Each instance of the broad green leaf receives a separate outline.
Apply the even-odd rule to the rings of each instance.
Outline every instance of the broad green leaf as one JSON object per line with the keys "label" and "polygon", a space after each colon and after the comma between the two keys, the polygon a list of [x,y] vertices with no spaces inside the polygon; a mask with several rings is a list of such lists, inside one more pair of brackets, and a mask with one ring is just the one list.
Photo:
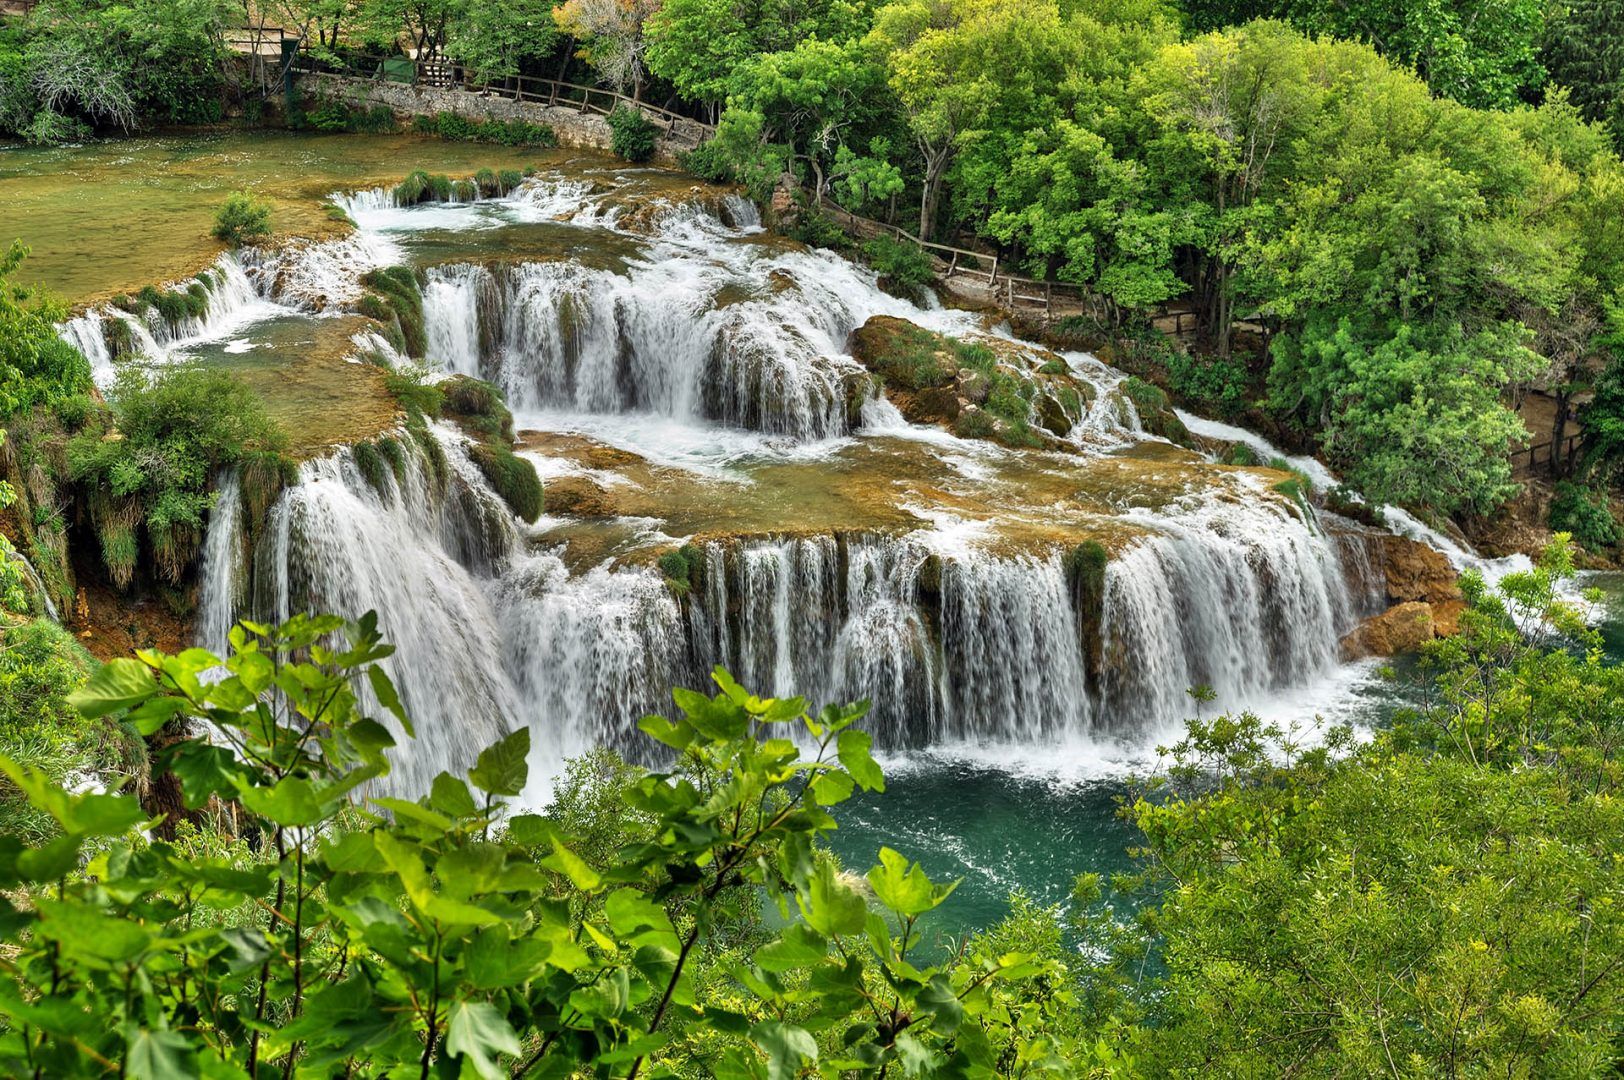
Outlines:
{"label": "broad green leaf", "polygon": [[808,925],[826,937],[863,932],[866,924],[868,912],[864,899],[857,891],[839,879],[829,861],[821,861],[803,893],[797,894],[797,902]]}
{"label": "broad green leaf", "polygon": [[797,923],[787,927],[780,938],[756,950],[754,956],[756,963],[766,970],[780,972],[813,966],[823,962],[828,957],[828,944],[825,938],[809,926]]}
{"label": "broad green leaf", "polygon": [[133,1080],[169,1080],[198,1074],[191,1045],[183,1034],[172,1031],[156,1031],[133,1027],[126,1030],[126,1050],[123,1075]]}
{"label": "broad green leaf", "polygon": [[543,865],[568,877],[575,887],[588,892],[596,890],[601,883],[601,876],[578,856],[556,840],[553,843],[553,854],[540,860]]}
{"label": "broad green leaf", "polygon": [[323,804],[311,782],[301,777],[286,776],[271,787],[254,787],[241,775],[233,777],[241,802],[249,811],[278,825],[289,827],[312,825],[324,819],[327,815]]}
{"label": "broad green leaf", "polygon": [[503,1014],[494,1006],[485,1002],[456,1001],[450,1008],[445,1048],[453,1056],[463,1057],[484,1080],[507,1080],[508,1072],[497,1060],[503,1055],[517,1057],[523,1049],[517,1035]]}
{"label": "broad green leaf", "polygon": [[92,675],[87,684],[69,695],[68,702],[86,717],[95,718],[132,707],[157,694],[159,689],[151,670],[139,661],[127,658],[118,658],[105,663]]}
{"label": "broad green leaf", "polygon": [[853,778],[864,790],[884,792],[885,788],[883,772],[871,756],[872,737],[865,732],[848,729],[840,732],[837,743],[837,754],[840,761]]}
{"label": "broad green leaf", "polygon": [[445,772],[440,772],[432,781],[429,802],[435,809],[454,818],[470,817],[479,813],[479,808],[470,792],[466,782]]}
{"label": "broad green leaf", "polygon": [[910,864],[906,858],[890,848],[881,848],[879,865],[872,868],[866,876],[881,904],[904,917],[921,915],[939,905],[957,887],[958,881],[944,887],[933,884],[918,863]]}
{"label": "broad green leaf", "polygon": [[530,733],[528,728],[521,728],[480,753],[476,764],[469,774],[469,781],[478,789],[497,796],[515,796],[521,793],[528,778],[528,756],[530,748]]}
{"label": "broad green leaf", "polygon": [[752,1041],[766,1054],[769,1080],[791,1080],[799,1076],[804,1065],[817,1062],[818,1053],[817,1044],[811,1033],[802,1028],[774,1020],[756,1025],[751,1032]]}

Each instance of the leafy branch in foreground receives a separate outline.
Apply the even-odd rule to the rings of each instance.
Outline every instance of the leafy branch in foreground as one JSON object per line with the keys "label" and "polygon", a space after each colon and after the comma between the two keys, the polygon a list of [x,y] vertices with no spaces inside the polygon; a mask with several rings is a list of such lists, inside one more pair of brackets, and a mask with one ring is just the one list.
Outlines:
{"label": "leafy branch in foreground", "polygon": [[[936,966],[920,959],[920,919],[953,892],[889,849],[861,883],[842,873],[818,843],[835,825],[829,808],[885,782],[856,723],[867,704],[808,711],[805,701],[756,698],[718,669],[716,696],[676,690],[677,718],[647,717],[641,728],[673,752],[668,771],[612,773],[626,827],[612,856],[593,866],[555,814],[522,812],[530,734],[521,729],[483,752],[465,778],[442,772],[417,800],[379,794],[396,730],[412,730],[380,661],[391,655],[370,615],[357,623],[302,615],[277,628],[245,622],[231,633],[232,656],[148,651],[104,665],[73,701],[88,716],[120,718],[142,734],[183,725],[213,732],[172,742],[157,765],[178,777],[188,809],[234,825],[244,843],[208,846],[151,839],[137,799],[111,793],[68,794],[33,770],[0,758],[0,766],[61,831],[45,844],[0,838],[1,1072],[22,1076],[566,1076],[588,1068],[597,1076],[985,1075],[1073,1070],[1076,1059],[1010,991],[1025,979],[1056,978],[1056,961],[962,946]],[[778,920],[754,927],[761,944],[743,953],[725,948],[730,934],[763,902],[777,907]]]}

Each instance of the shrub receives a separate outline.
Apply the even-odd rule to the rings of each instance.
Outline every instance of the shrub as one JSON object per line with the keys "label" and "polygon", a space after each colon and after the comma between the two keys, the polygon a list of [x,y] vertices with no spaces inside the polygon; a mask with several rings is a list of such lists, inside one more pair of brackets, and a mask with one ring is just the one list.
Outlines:
{"label": "shrub", "polygon": [[1255,467],[1260,464],[1260,459],[1255,450],[1246,443],[1235,442],[1227,445],[1219,458],[1220,463],[1233,466]]}
{"label": "shrub", "polygon": [[645,162],[653,156],[658,134],[658,127],[639,110],[622,102],[608,115],[607,122],[611,130],[613,152],[624,159],[636,163]]}
{"label": "shrub", "polygon": [[438,416],[443,406],[443,396],[440,388],[436,383],[429,381],[429,373],[413,364],[388,370],[385,374],[385,386],[409,415],[432,418]]}
{"label": "shrub", "polygon": [[217,212],[213,236],[234,248],[270,235],[270,207],[246,191],[230,194]]}
{"label": "shrub", "polygon": [[737,171],[726,149],[713,138],[690,151],[681,152],[677,156],[680,167],[696,177],[713,183],[728,184],[737,183]]}
{"label": "shrub", "polygon": [[864,242],[862,249],[865,259],[882,279],[911,290],[923,289],[934,281],[934,269],[930,255],[913,243],[883,234]]}
{"label": "shrub", "polygon": [[1578,483],[1563,481],[1556,485],[1549,512],[1549,525],[1554,531],[1570,533],[1575,540],[1588,551],[1594,552],[1617,545],[1620,540],[1620,530],[1609,505],[1605,491],[1595,490]]}
{"label": "shrub", "polygon": [[27,248],[17,241],[0,258],[0,420],[41,405],[50,406],[58,400],[88,392],[91,384],[89,363],[83,355],[60,336],[56,325],[67,318],[66,308],[55,299],[13,287],[12,281],[27,254]]}
{"label": "shrub", "polygon": [[[44,1060],[51,1076],[263,1075],[442,1076],[769,1076],[795,1077],[837,1059],[851,1075],[902,1074],[904,1061],[972,1064],[1016,1055],[1098,1059],[1066,994],[1038,1009],[1024,1005],[1071,979],[1053,918],[1022,911],[1020,926],[936,958],[921,949],[927,918],[954,890],[887,848],[862,885],[851,881],[825,846],[836,823],[829,811],[859,791],[883,792],[886,780],[857,724],[868,708],[753,696],[718,668],[715,696],[677,689],[678,712],[640,725],[677,758],[670,771],[649,773],[600,756],[566,775],[557,807],[535,814],[516,801],[529,784],[530,728],[521,728],[408,799],[380,796],[373,785],[410,720],[381,661],[391,654],[370,614],[352,625],[325,615],[234,630],[234,655],[144,653],[106,665],[75,698],[88,717],[116,717],[149,734],[171,720],[196,734],[173,739],[162,762],[198,827],[173,841],[148,839],[138,828],[150,816],[133,795],[67,795],[37,771],[8,760],[0,766],[64,834],[52,848],[13,841],[0,872],[13,902],[0,933],[7,957],[7,1016],[29,1015],[0,1042],[0,1071],[23,1076]],[[244,844],[211,843],[210,802],[224,799]],[[902,1039],[885,1018],[908,1017]]]}
{"label": "shrub", "polygon": [[826,214],[814,208],[803,208],[788,231],[790,237],[810,247],[819,247],[845,251],[851,244],[851,240],[841,227]]}
{"label": "shrub", "polygon": [[259,453],[279,457],[287,439],[270,419],[260,398],[227,372],[198,366],[178,365],[152,370],[125,368],[109,392],[109,409],[71,439],[66,450],[70,477],[88,489],[90,515],[115,584],[128,585],[140,549],[136,529],[145,527],[156,568],[172,584],[180,584],[201,540],[204,517],[212,501],[211,480],[219,469]]}
{"label": "shrub", "polygon": [[688,592],[693,586],[697,572],[701,564],[700,551],[691,545],[685,545],[678,549],[664,553],[657,559],[657,565],[669,585],[680,594]]}
{"label": "shrub", "polygon": [[1248,405],[1252,378],[1247,359],[1239,354],[1226,358],[1208,355],[1197,356],[1163,345],[1157,350],[1168,373],[1168,382],[1175,393],[1201,411],[1229,418],[1239,415]]}

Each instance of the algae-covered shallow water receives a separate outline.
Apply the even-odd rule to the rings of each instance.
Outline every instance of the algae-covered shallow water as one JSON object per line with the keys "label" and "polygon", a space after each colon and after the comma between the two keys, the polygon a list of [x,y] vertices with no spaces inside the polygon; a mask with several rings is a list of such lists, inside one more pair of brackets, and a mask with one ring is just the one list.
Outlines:
{"label": "algae-covered shallow water", "polygon": [[210,235],[216,210],[229,192],[246,189],[272,203],[274,231],[280,236],[335,236],[338,225],[322,205],[331,192],[393,184],[415,168],[465,177],[482,168],[519,168],[581,156],[576,152],[522,150],[493,145],[458,143],[411,135],[332,135],[266,131],[111,140],[73,147],[42,148],[0,143],[0,246],[19,238],[32,249],[22,279],[47,287],[73,304],[190,276],[209,265],[224,248]]}

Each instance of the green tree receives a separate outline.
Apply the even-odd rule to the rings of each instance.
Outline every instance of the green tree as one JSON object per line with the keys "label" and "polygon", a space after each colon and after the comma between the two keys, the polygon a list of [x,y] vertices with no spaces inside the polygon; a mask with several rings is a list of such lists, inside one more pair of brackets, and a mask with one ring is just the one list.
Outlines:
{"label": "green tree", "polygon": [[1506,578],[1497,594],[1469,576],[1461,636],[1432,647],[1428,675],[1436,684],[1425,708],[1360,748],[1344,732],[1315,747],[1250,715],[1197,722],[1173,752],[1173,767],[1127,809],[1145,836],[1145,884],[1166,889],[1150,918],[1167,974],[1152,991],[1145,1024],[1130,1039],[1152,1076],[1204,1071],[1233,1076],[1438,1075],[1596,1076],[1617,1064],[1615,1017],[1624,1005],[1624,916],[1614,900],[1624,880],[1615,852],[1624,833],[1620,668],[1605,664],[1575,610],[1559,598],[1573,565],[1561,541],[1535,571]]}
{"label": "green tree", "polygon": [[[370,616],[355,624],[299,616],[280,628],[246,625],[232,631],[233,655],[145,653],[105,664],[73,699],[87,717],[118,716],[142,733],[206,720],[215,736],[176,739],[157,765],[177,777],[191,812],[229,798],[257,847],[205,854],[133,832],[148,816],[128,795],[66,793],[35,769],[1,758],[0,767],[61,832],[45,845],[10,837],[0,847],[0,881],[30,903],[8,908],[0,1058],[17,1075],[253,1075],[269,1066],[284,1073],[564,1075],[583,1069],[629,1078],[686,1072],[787,1078],[811,1069],[849,1074],[986,1075],[1006,1061],[1032,1072],[1064,1072],[1104,1054],[1058,1023],[1064,1002],[1024,1003],[1020,989],[1032,980],[1065,978],[1059,958],[1000,950],[997,937],[935,965],[920,955],[919,919],[953,892],[889,848],[866,876],[866,897],[819,846],[839,802],[885,783],[856,724],[866,705],[809,710],[804,701],[755,698],[718,670],[716,696],[676,691],[681,715],[641,723],[673,756],[670,770],[589,772],[555,815],[524,813],[511,802],[528,784],[527,729],[486,750],[465,779],[442,773],[417,801],[366,793],[386,772],[394,740],[382,717],[411,731],[378,661],[389,655]],[[597,816],[611,788],[629,813],[620,834],[584,844],[560,826]],[[749,953],[728,952],[724,939],[763,899],[779,910],[774,927]],[[814,750],[803,760],[789,734],[798,730]],[[596,866],[581,854],[613,846],[612,856]]]}
{"label": "green tree", "polygon": [[66,310],[59,302],[35,289],[18,284],[15,279],[29,251],[20,241],[13,241],[8,251],[0,258],[0,421],[40,405],[50,405],[67,396],[83,393],[90,385],[90,366],[84,356],[61,338],[55,326],[66,318]]}

